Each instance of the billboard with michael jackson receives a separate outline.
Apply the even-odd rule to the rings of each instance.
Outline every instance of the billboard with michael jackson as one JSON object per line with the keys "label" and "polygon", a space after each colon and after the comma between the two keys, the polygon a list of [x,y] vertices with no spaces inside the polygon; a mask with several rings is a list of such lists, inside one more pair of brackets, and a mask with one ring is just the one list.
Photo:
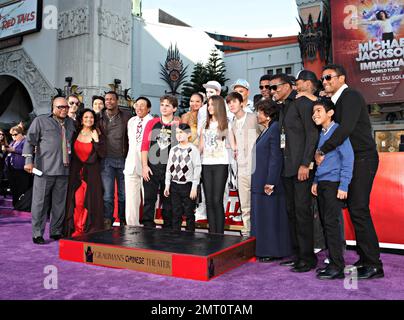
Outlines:
{"label": "billboard with michael jackson", "polygon": [[376,1],[364,0],[331,0],[334,62],[344,65],[347,71],[349,84],[363,93],[367,103],[387,103],[404,101],[404,77],[403,73],[404,67],[404,0],[380,0]]}

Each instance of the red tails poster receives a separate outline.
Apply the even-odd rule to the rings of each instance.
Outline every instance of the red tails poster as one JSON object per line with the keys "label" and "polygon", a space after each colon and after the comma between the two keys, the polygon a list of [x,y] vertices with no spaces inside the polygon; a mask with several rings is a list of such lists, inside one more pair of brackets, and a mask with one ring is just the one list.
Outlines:
{"label": "red tails poster", "polygon": [[333,46],[334,62],[345,66],[348,76],[347,83],[362,92],[368,104],[381,103],[404,102],[404,96],[404,0],[331,0]]}

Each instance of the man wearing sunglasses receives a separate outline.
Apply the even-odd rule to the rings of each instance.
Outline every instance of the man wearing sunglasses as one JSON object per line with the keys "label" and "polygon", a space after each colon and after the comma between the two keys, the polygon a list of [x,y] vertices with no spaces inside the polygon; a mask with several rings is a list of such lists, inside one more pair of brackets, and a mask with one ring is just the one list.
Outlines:
{"label": "man wearing sunglasses", "polygon": [[58,96],[53,99],[52,104],[52,113],[48,115],[42,115],[35,118],[30,127],[27,133],[23,153],[25,160],[24,170],[32,174],[34,168],[42,172],[42,175],[35,175],[34,180],[31,211],[32,217],[33,242],[36,244],[46,244],[43,235],[45,230],[48,210],[51,202],[50,238],[57,240],[61,239],[65,211],[72,137],[75,131],[74,121],[67,117],[69,107],[65,98]]}
{"label": "man wearing sunglasses", "polygon": [[77,95],[71,94],[73,95],[68,96],[67,100],[68,102],[69,107],[68,116],[74,120],[76,120],[76,118],[77,112],[81,104],[81,103]]}
{"label": "man wearing sunglasses", "polygon": [[265,75],[263,75],[260,79],[259,90],[260,88],[260,94],[255,95],[254,98],[254,106],[258,101],[266,99],[271,99],[270,84],[271,76],[267,74]]}
{"label": "man wearing sunglasses", "polygon": [[292,267],[292,272],[307,272],[315,268],[317,264],[317,258],[314,253],[313,218],[313,214],[311,208],[312,203],[311,188],[313,177],[313,172],[312,168],[314,160],[314,156],[319,135],[318,130],[312,119],[313,102],[307,98],[303,97],[296,99],[297,92],[292,89],[292,82],[290,77],[285,74],[279,74],[272,77],[270,83],[270,88],[273,99],[280,105],[280,117],[279,122],[281,130],[281,147],[284,157],[284,166],[282,177],[285,189],[286,199],[286,204],[288,215],[292,242],[295,256],[293,260],[281,263],[281,265]]}
{"label": "man wearing sunglasses", "polygon": [[365,279],[380,278],[384,276],[383,266],[380,257],[379,243],[372,220],[369,207],[370,195],[375,175],[377,171],[379,160],[375,142],[373,138],[367,105],[362,95],[357,91],[347,86],[345,69],[340,65],[327,65],[323,69],[322,81],[326,93],[330,95],[332,100],[336,106],[335,119],[339,126],[327,141],[316,153],[316,161],[319,165],[324,159],[324,155],[342,144],[349,137],[355,154],[353,178],[349,186],[347,203],[351,219],[355,230],[357,245],[357,252],[360,258],[355,264],[358,271],[358,279]]}

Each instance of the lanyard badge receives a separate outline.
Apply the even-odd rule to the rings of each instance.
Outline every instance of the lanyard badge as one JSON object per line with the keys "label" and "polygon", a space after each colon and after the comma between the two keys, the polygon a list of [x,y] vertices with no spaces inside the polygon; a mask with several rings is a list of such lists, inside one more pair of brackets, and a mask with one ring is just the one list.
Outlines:
{"label": "lanyard badge", "polygon": [[280,147],[281,149],[285,149],[286,147],[286,136],[283,128],[282,127],[282,132],[280,138]]}

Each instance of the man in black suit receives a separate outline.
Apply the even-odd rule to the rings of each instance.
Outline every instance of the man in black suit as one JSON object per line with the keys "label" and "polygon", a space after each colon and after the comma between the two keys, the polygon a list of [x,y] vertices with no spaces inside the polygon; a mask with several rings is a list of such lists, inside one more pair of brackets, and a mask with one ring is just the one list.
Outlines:
{"label": "man in black suit", "polygon": [[296,99],[297,92],[292,89],[292,85],[291,78],[285,74],[277,74],[272,77],[270,83],[271,93],[275,101],[281,104],[279,124],[281,129],[281,147],[283,151],[284,158],[283,181],[285,189],[287,209],[293,247],[295,256],[294,260],[281,263],[282,265],[291,266],[293,272],[307,272],[316,267],[317,259],[314,253],[313,220],[311,188],[313,177],[313,172],[314,156],[319,135],[319,132],[312,119],[313,102],[307,98],[303,97]]}
{"label": "man in black suit", "polygon": [[372,131],[366,103],[362,95],[346,85],[346,73],[343,67],[339,65],[328,65],[323,68],[322,82],[326,93],[332,95],[331,98],[336,106],[335,121],[340,124],[328,141],[317,151],[315,156],[317,164],[321,163],[325,154],[333,150],[349,137],[354,151],[355,157],[353,176],[348,192],[348,208],[355,231],[357,246],[357,252],[360,258],[355,264],[358,271],[358,279],[367,279],[384,277],[383,267],[380,257],[379,243],[372,220],[369,207],[371,189],[377,171],[379,160],[375,142],[372,135]]}

